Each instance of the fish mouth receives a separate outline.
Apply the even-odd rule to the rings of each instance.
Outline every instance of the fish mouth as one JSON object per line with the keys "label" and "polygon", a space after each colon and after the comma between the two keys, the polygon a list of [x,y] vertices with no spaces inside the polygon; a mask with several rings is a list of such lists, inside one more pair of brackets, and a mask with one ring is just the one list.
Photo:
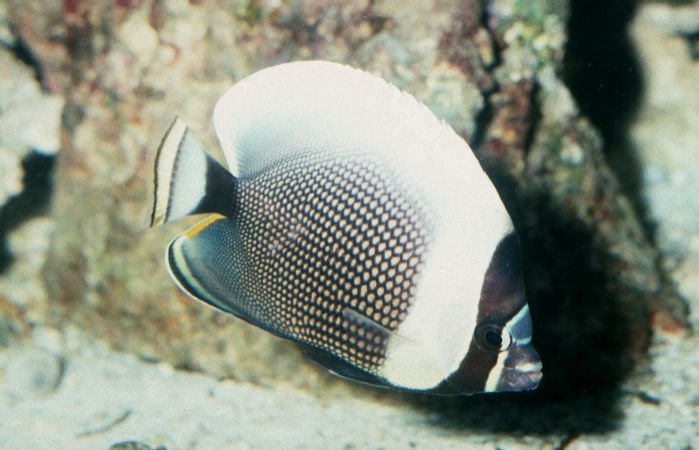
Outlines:
{"label": "fish mouth", "polygon": [[537,388],[543,376],[542,365],[540,362],[535,364],[527,364],[520,367],[510,368],[504,368],[497,386],[497,391],[508,392],[533,390]]}

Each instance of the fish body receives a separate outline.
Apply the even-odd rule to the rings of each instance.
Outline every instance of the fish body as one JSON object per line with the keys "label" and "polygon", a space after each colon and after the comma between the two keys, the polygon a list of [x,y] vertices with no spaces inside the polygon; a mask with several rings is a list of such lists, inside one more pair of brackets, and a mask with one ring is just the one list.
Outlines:
{"label": "fish body", "polygon": [[283,338],[298,342],[305,354],[337,375],[377,386],[447,395],[534,389],[541,378],[541,362],[531,343],[532,325],[525,297],[518,240],[509,216],[496,191],[465,141],[412,97],[383,80],[365,72],[336,63],[311,61],[285,64],[265,69],[238,82],[218,101],[214,113],[215,129],[225,154],[228,170],[211,158],[183,123],[177,118],[162,141],[156,162],[152,224],[166,223],[192,214],[211,213],[209,217],[169,243],[165,257],[170,275],[185,293]]}

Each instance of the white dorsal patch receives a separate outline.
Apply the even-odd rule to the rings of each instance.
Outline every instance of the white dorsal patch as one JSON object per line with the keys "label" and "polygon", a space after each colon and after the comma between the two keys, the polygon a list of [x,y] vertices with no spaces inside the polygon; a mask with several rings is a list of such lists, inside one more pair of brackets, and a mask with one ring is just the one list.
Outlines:
{"label": "white dorsal patch", "polygon": [[217,103],[214,114],[215,129],[232,173],[241,178],[260,173],[269,164],[289,155],[307,152],[320,152],[345,158],[354,151],[379,155],[399,178],[399,183],[427,205],[431,231],[428,247],[415,296],[407,317],[395,333],[407,339],[390,339],[381,375],[396,386],[414,389],[427,389],[438,384],[458,367],[466,353],[474,330],[483,278],[497,244],[513,228],[510,219],[497,193],[467,144],[425,106],[387,82],[362,71],[339,64],[319,61],[307,61],[280,65],[257,72],[234,85]]}
{"label": "white dorsal patch", "polygon": [[[456,141],[461,151],[464,144],[451,128],[440,121],[427,107],[389,83],[366,72],[343,65],[324,61],[306,61],[279,65],[259,71],[235,84],[217,102],[214,113],[215,128],[231,171],[236,176],[244,177],[256,173],[269,163],[298,152],[322,151],[331,154],[353,149],[384,154],[404,160],[427,162],[432,156],[430,150],[448,147]],[[470,165],[480,172],[480,168],[472,155],[468,155]]]}

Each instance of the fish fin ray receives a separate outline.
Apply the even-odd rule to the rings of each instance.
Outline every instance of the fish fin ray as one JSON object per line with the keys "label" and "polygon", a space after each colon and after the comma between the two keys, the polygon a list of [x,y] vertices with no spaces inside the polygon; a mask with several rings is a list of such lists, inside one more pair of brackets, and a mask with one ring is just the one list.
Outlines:
{"label": "fish fin ray", "polygon": [[167,223],[191,215],[205,213],[217,213],[231,218],[235,211],[235,195],[237,188],[237,180],[223,167],[206,153],[204,149],[181,119],[175,118],[159,146],[155,161],[154,188],[154,198],[151,216],[151,226]]}

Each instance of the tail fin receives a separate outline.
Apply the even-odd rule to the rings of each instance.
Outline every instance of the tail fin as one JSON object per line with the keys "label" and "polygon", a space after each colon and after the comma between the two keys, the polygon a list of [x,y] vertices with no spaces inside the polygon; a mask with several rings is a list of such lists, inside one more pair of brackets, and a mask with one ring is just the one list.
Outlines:
{"label": "tail fin", "polygon": [[204,213],[218,213],[230,218],[235,214],[237,182],[233,175],[207,154],[201,144],[194,138],[189,129],[180,119],[176,118],[166,133],[158,150],[155,163],[154,200],[151,218],[151,226],[167,223],[190,215]]}

